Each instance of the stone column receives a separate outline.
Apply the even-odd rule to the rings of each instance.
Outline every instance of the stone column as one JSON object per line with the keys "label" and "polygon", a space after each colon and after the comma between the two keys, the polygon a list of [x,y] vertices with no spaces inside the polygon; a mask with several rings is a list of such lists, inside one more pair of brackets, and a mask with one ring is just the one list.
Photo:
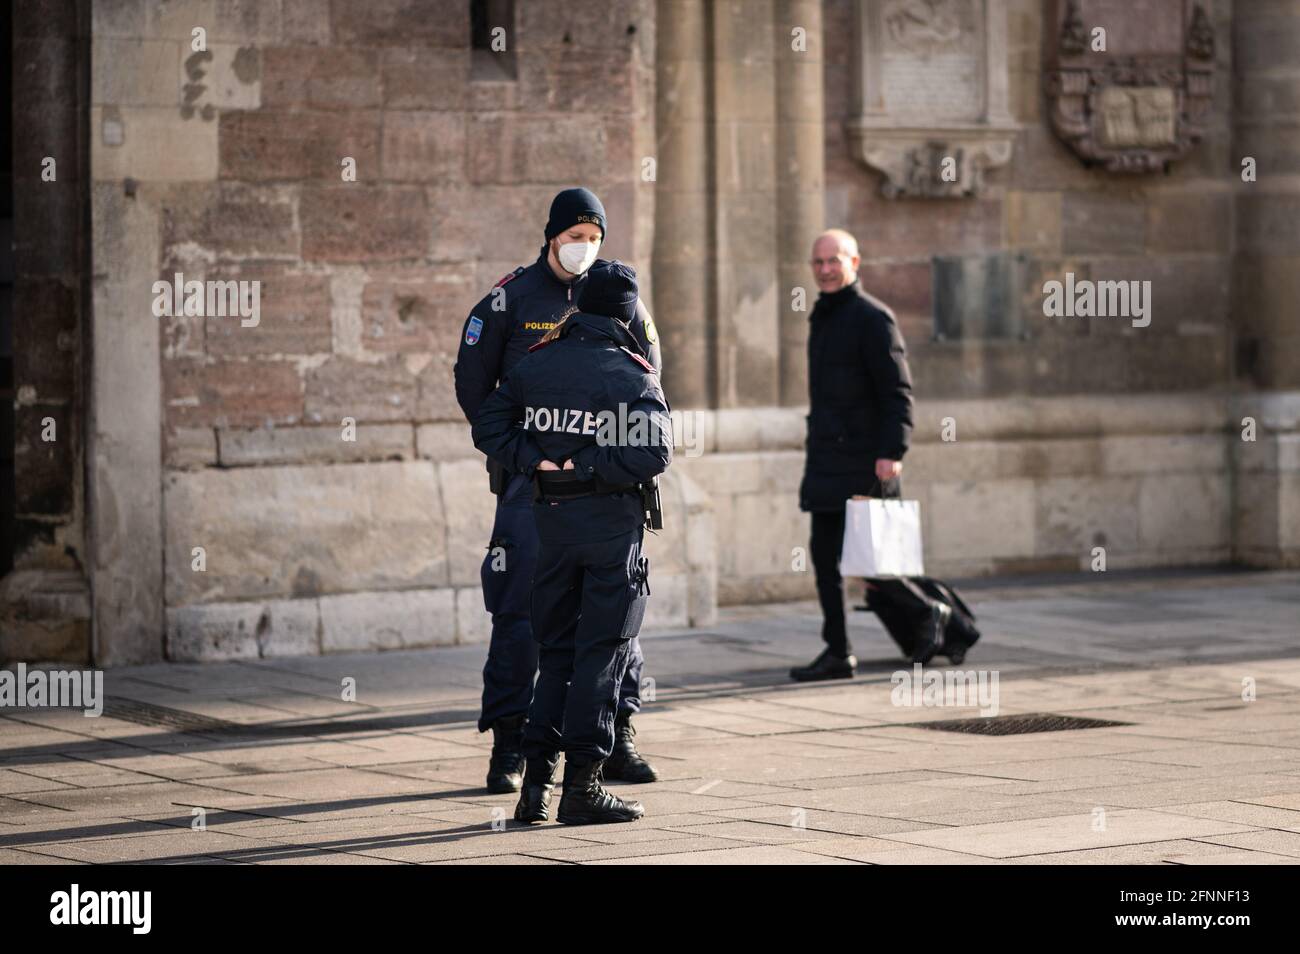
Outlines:
{"label": "stone column", "polygon": [[665,393],[675,408],[705,408],[713,405],[712,355],[714,334],[712,303],[712,219],[710,213],[710,133],[706,120],[708,105],[709,21],[704,0],[658,0],[656,11],[656,151],[655,223],[652,272],[654,293],[653,308],[662,343]]}
{"label": "stone column", "polygon": [[778,285],[776,140],[777,132],[774,63],[774,5],[772,0],[720,0],[712,5],[713,61],[714,206],[716,222],[716,344],[717,406],[721,408],[777,405],[780,389],[778,350],[780,327]]}
{"label": "stone column", "polygon": [[[105,100],[116,94],[107,83],[120,74],[142,84],[149,60],[140,53],[121,61],[123,44],[106,27],[112,10],[97,5],[90,53],[92,64],[90,139],[92,210],[91,258],[94,276],[91,330],[93,345],[88,384],[87,503],[92,575],[93,659],[103,667],[161,661],[164,631],[162,467],[162,402],[159,319],[152,312],[152,283],[161,277],[161,215],[158,191],[149,181],[160,167],[180,168],[206,152],[212,159],[207,167],[215,178],[215,131],[196,142],[178,111],[119,106]],[[149,144],[169,141],[175,146],[165,151]],[[156,118],[167,126],[147,125]],[[177,182],[190,178],[178,172]]]}
{"label": "stone column", "polygon": [[[777,137],[776,142],[778,284],[777,303],[780,315],[779,400],[782,405],[800,405],[807,402],[806,360],[807,317],[817,294],[808,264],[812,243],[824,227],[824,132],[822,30],[820,0],[779,0],[776,4],[775,40]],[[796,288],[803,288],[804,309],[796,310],[792,292]]]}
{"label": "stone column", "polygon": [[[1300,122],[1300,0],[1274,0],[1268,3],[1233,4],[1234,122],[1233,174],[1237,176],[1233,322],[1236,344],[1235,388],[1238,394],[1229,434],[1234,449],[1235,491],[1234,549],[1238,560],[1259,566],[1300,566]],[[1253,418],[1257,430],[1254,442],[1241,440],[1242,418]],[[1241,181],[1242,162],[1254,160],[1255,181]]]}

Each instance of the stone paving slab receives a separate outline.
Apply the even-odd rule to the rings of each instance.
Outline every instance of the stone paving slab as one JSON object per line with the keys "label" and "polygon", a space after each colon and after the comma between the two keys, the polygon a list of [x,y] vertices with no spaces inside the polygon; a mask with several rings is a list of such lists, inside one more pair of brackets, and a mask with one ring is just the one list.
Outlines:
{"label": "stone paving slab", "polygon": [[[515,797],[490,795],[481,787],[491,738],[475,729],[483,646],[109,670],[108,696],[219,721],[145,724],[124,707],[97,719],[67,710],[0,710],[0,863],[441,864],[655,863],[660,864],[1300,864],[1300,573],[1197,573],[1114,576],[1051,586],[983,580],[965,590],[986,634],[961,669],[999,673],[999,713],[1054,712],[1127,722],[1129,726],[992,737],[918,727],[941,720],[979,719],[977,706],[894,706],[892,678],[913,673],[870,617],[853,613],[850,632],[862,664],[857,680],[813,685],[791,685],[784,671],[816,654],[819,619],[814,603],[743,607],[726,613],[710,631],[647,633],[644,643],[656,693],[637,720],[640,747],[661,768],[662,782],[612,788],[647,805],[647,816],[634,824],[577,828],[511,822]],[[206,808],[206,832],[191,829],[191,806]],[[355,678],[359,702],[342,700],[342,679]],[[1242,700],[1243,679],[1253,681],[1254,701]]]}
{"label": "stone paving slab", "polygon": [[1247,826],[1222,821],[1150,811],[1117,809],[1105,813],[1102,826],[1098,827],[1092,813],[1080,812],[1072,815],[1032,818],[989,824],[966,825],[923,832],[895,833],[881,837],[927,847],[966,852],[992,858],[1006,858],[1019,855],[1078,850],[1213,835],[1237,834],[1252,830]]}

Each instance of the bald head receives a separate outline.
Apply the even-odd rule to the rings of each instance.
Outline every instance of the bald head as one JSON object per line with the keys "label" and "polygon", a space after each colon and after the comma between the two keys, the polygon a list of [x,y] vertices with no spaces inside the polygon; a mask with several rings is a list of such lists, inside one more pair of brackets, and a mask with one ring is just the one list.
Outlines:
{"label": "bald head", "polygon": [[811,264],[816,282],[820,291],[828,293],[837,291],[852,283],[856,278],[860,262],[858,243],[852,234],[840,229],[831,229],[824,232],[815,240],[812,251]]}

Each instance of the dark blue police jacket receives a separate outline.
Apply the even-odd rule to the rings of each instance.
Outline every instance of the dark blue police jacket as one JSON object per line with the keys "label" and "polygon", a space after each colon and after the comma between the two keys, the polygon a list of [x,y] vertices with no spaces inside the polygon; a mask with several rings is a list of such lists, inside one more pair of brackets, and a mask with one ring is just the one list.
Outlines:
{"label": "dark blue police jacket", "polygon": [[634,530],[642,524],[644,515],[639,495],[632,486],[662,473],[671,462],[672,440],[669,409],[653,367],[634,348],[630,331],[615,319],[578,312],[568,318],[559,337],[536,347],[509,371],[502,382],[480,405],[471,430],[476,447],[511,471],[532,477],[543,459],[561,466],[572,459],[577,480],[600,480],[603,485],[627,487],[626,491],[541,503],[534,509],[542,543],[600,542]]}
{"label": "dark blue police jacket", "polygon": [[[468,421],[472,424],[482,402],[540,338],[555,325],[564,314],[572,310],[585,274],[568,284],[556,277],[548,264],[544,246],[537,261],[504,276],[474,308],[463,327],[454,374],[457,400]],[[636,315],[629,327],[632,339],[627,345],[647,359],[657,371],[662,369],[656,328],[648,310],[638,301]]]}

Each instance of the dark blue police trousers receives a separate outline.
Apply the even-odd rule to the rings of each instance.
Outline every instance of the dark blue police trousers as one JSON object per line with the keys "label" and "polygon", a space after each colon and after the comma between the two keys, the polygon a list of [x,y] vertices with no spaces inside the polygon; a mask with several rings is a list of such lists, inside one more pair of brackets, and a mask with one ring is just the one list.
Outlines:
{"label": "dark blue police trousers", "polygon": [[567,760],[578,765],[610,757],[615,737],[615,718],[649,592],[647,562],[642,555],[643,527],[598,543],[541,544],[533,590],[533,629],[540,646],[538,677],[524,733],[523,753],[532,759],[563,750]]}
{"label": "dark blue police trousers", "polygon": [[[480,573],[486,609],[492,615],[492,630],[483,677],[482,707],[478,724],[479,732],[486,732],[498,719],[527,714],[538,669],[539,653],[531,625],[530,606],[539,547],[538,533],[532,510],[533,482],[523,475],[511,475],[505,493],[498,497],[492,536]],[[640,710],[640,686],[644,664],[639,639],[631,639],[630,655],[619,693],[619,708],[633,713]]]}

